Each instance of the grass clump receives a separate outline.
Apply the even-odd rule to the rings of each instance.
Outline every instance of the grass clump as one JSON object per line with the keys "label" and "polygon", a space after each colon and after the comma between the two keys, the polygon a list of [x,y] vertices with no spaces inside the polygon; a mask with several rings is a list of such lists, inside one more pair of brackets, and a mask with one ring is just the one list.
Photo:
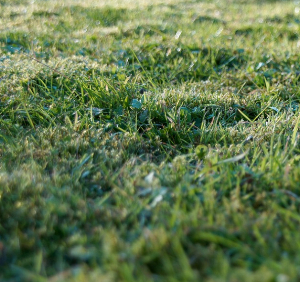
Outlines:
{"label": "grass clump", "polygon": [[219,281],[299,281],[299,184],[299,112],[298,3],[290,1],[165,1],[119,1],[95,3],[63,0],[59,2],[36,1],[26,5],[21,1],[1,1],[0,66],[0,281],[7,281]]}

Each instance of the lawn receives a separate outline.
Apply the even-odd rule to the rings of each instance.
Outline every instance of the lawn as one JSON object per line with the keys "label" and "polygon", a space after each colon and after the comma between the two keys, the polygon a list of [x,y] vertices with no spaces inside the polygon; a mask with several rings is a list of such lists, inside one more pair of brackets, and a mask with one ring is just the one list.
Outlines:
{"label": "lawn", "polygon": [[88,0],[84,1],[74,0],[0,0],[0,281],[95,282],[131,281],[150,282],[285,282],[300,281],[300,146],[299,142],[300,104],[300,5],[299,1],[218,0],[209,1],[191,0]]}

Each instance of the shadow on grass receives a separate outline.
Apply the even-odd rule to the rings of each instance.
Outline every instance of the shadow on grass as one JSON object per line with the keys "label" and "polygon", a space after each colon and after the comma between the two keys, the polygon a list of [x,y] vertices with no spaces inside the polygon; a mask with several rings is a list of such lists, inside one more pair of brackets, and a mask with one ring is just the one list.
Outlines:
{"label": "shadow on grass", "polygon": [[24,0],[1,0],[0,2],[0,6],[5,6],[20,5],[24,5],[28,4],[28,1]]}
{"label": "shadow on grass", "polygon": [[109,7],[99,8],[88,8],[80,6],[73,6],[65,8],[61,11],[62,15],[65,12],[70,12],[73,17],[79,19],[83,17],[86,19],[93,21],[98,24],[102,26],[108,27],[116,25],[119,22],[128,20],[130,16],[130,12],[127,9],[121,8],[113,8]]}
{"label": "shadow on grass", "polygon": [[286,27],[279,28],[272,26],[268,25],[270,26],[246,26],[235,30],[235,35],[237,36],[241,36],[257,38],[258,37],[265,36],[270,37],[274,39],[281,39],[286,38],[290,41],[294,41],[299,39],[299,36],[297,32]]}
{"label": "shadow on grass", "polygon": [[152,80],[158,82],[162,83],[166,81],[180,82],[198,79],[205,80],[212,76],[214,76],[224,69],[236,69],[242,67],[246,62],[246,55],[243,49],[236,50],[232,50],[224,48],[219,48],[202,47],[190,45],[181,45],[171,46],[153,43],[155,44],[146,44],[140,47],[138,51],[135,52],[129,49],[116,51],[110,57],[106,58],[106,63],[115,63],[121,66],[124,65],[129,72],[134,73],[138,71],[146,72],[146,75],[152,77]]}

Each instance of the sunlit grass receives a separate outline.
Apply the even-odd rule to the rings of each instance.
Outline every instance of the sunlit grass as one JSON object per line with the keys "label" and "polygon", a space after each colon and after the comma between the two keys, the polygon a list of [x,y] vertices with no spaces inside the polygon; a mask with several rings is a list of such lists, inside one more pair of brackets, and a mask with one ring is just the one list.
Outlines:
{"label": "sunlit grass", "polygon": [[0,273],[0,281],[232,281],[299,281],[299,233],[300,176],[299,161],[299,42],[300,5],[292,1],[147,1],[4,1],[0,1]]}

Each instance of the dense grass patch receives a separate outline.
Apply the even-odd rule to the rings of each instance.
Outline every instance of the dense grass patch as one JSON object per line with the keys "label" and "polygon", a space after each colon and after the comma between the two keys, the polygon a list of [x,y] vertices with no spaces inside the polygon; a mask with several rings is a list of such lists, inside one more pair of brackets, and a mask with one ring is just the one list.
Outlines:
{"label": "dense grass patch", "polygon": [[300,280],[299,211],[300,198],[299,139],[299,16],[300,6],[294,1],[156,1],[85,1],[56,1],[0,1],[0,226],[0,281],[7,281],[241,281],[284,282]]}

